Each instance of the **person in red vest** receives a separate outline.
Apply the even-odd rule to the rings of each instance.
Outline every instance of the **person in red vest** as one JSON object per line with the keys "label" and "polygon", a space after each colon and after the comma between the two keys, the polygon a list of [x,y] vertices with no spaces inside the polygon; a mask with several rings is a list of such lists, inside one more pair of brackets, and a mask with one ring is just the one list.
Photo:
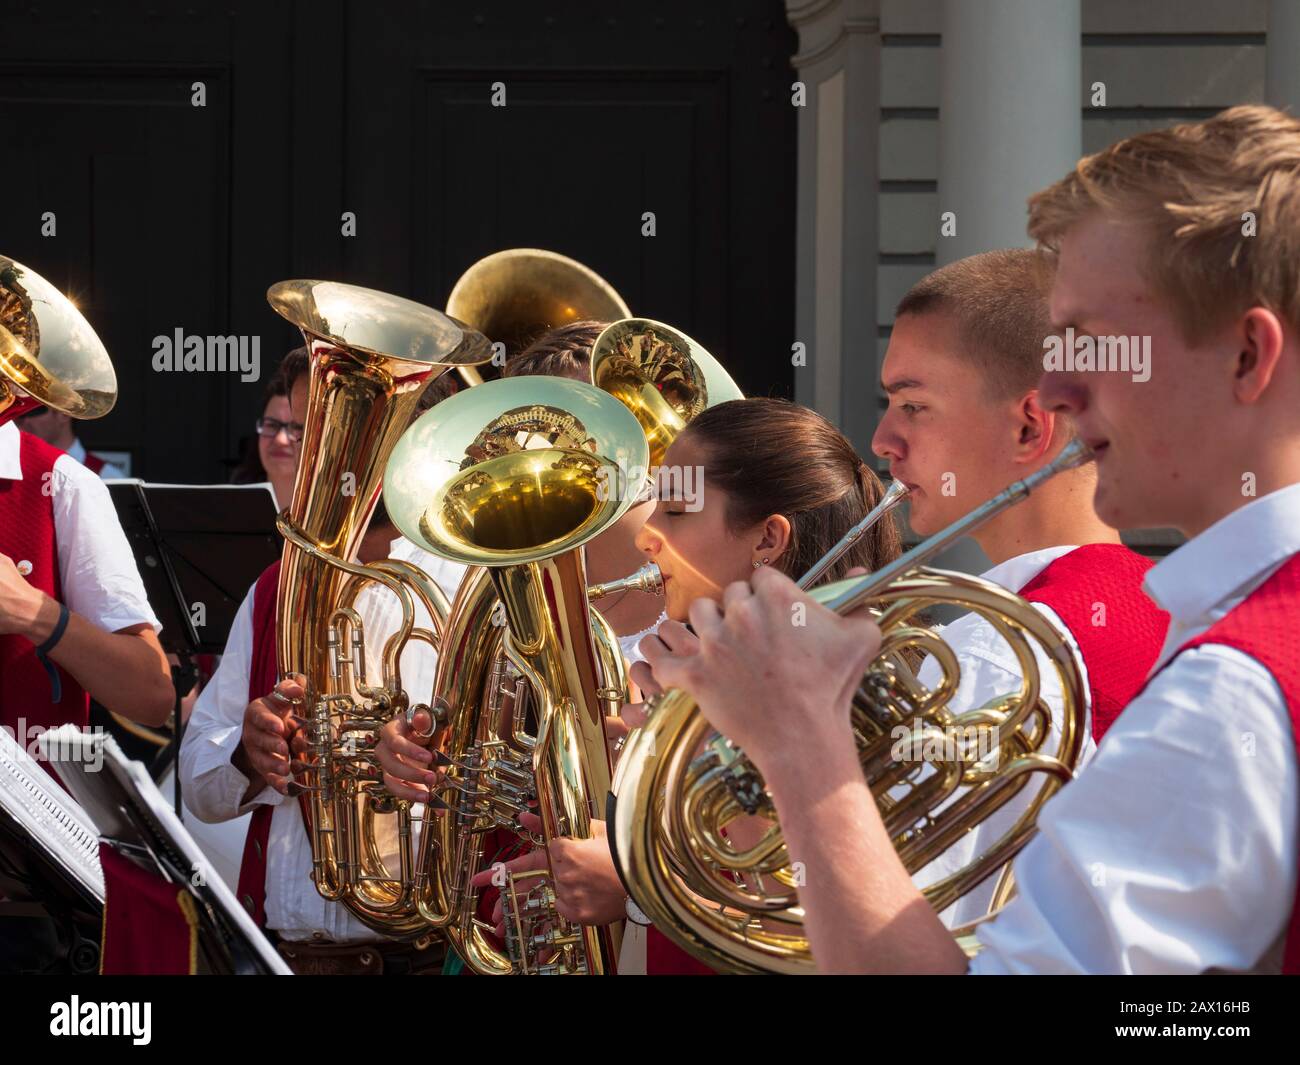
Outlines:
{"label": "person in red vest", "polygon": [[39,407],[18,417],[17,421],[19,428],[66,452],[102,479],[117,479],[126,477],[126,473],[117,465],[93,453],[88,452],[73,430],[73,420],[66,414],[48,407]]}
{"label": "person in red vest", "polygon": [[170,671],[157,636],[160,627],[148,600],[130,549],[102,481],[69,455],[10,422],[0,425],[0,726],[10,731],[24,749],[35,750],[35,737],[42,731],[69,723],[87,727],[90,697],[123,717],[151,726],[163,725],[171,713],[174,697]]}
{"label": "person in red vest", "polygon": [[[809,604],[806,627],[791,629],[788,612],[801,593],[777,574],[764,572],[730,591],[725,614],[704,600],[690,611],[699,642],[690,655],[667,652],[654,665],[658,681],[692,691],[712,723],[743,747],[764,775],[790,848],[806,865],[800,896],[814,958],[824,972],[1114,973],[1300,972],[1300,908],[1297,897],[1300,797],[1300,268],[1300,121],[1273,108],[1247,105],[1199,122],[1133,136],[1081,161],[1069,175],[1030,199],[1030,235],[1058,256],[1051,300],[1052,325],[1069,344],[1069,356],[1047,361],[1039,392],[1042,409],[1068,418],[1096,455],[1095,510],[1113,528],[1174,527],[1189,539],[1146,574],[1145,586],[1172,619],[1152,673],[1112,726],[1091,763],[1043,809],[1038,831],[1013,864],[1019,895],[977,934],[982,950],[969,960],[923,898],[897,858],[856,760],[844,692],[878,645],[879,631],[867,617],[841,617]],[[1149,341],[1149,373],[1098,359],[1099,338]],[[781,656],[763,652],[779,634]]]}
{"label": "person in red vest", "polygon": [[[1003,489],[1049,463],[1075,435],[1068,420],[1042,406],[1038,392],[1046,339],[1052,332],[1048,302],[1053,276],[1052,261],[1040,251],[1017,249],[988,252],[952,262],[923,278],[899,302],[880,380],[889,404],[873,436],[873,450],[909,488],[910,525],[922,537],[937,533]],[[1096,472],[1087,466],[1054,477],[1024,501],[975,531],[972,537],[993,565],[981,575],[1029,600],[1066,635],[1083,667],[1088,688],[1091,739],[1082,753],[1086,763],[1122,708],[1134,696],[1155,661],[1169,621],[1143,591],[1142,580],[1153,563],[1124,546],[1117,532],[1098,518],[1090,503]],[[955,713],[967,712],[1020,688],[1019,661],[988,620],[971,612],[941,629],[961,667],[961,687],[949,707]],[[970,862],[1014,825],[1038,790],[1030,785],[913,878],[919,887],[929,886]],[[944,922],[955,928],[985,915],[998,880],[991,877],[943,912]],[[1052,751],[1059,735],[1064,697],[1055,670],[1037,653],[1044,697],[1053,712]],[[919,679],[933,689],[941,677],[933,658],[920,670]]]}

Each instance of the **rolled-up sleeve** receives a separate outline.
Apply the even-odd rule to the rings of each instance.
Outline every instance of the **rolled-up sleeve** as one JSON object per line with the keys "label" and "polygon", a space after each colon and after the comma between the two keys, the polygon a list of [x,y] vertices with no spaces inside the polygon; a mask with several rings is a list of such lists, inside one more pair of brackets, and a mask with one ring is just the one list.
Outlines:
{"label": "rolled-up sleeve", "polygon": [[104,631],[115,632],[141,624],[149,624],[156,632],[162,629],[149,602],[135,560],[108,491],[99,477],[67,454],[57,459],[49,481],[59,556],[63,603],[71,610]]}
{"label": "rolled-up sleeve", "polygon": [[278,805],[284,796],[268,786],[248,803],[241,802],[251,782],[231,761],[241,738],[248,693],[252,656],[252,612],[253,594],[251,588],[236,615],[226,647],[215,674],[198,697],[184,735],[179,756],[179,767],[185,804],[199,820],[210,823],[227,821],[243,815],[259,805]]}

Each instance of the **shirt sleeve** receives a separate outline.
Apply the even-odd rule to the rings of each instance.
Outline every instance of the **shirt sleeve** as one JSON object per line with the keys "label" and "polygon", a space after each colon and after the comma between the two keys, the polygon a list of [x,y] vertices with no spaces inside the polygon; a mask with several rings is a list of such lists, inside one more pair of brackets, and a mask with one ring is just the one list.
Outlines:
{"label": "shirt sleeve", "polygon": [[263,804],[278,805],[284,797],[269,785],[247,804],[240,803],[251,781],[230,762],[242,736],[243,718],[246,709],[252,657],[253,624],[253,592],[251,588],[236,615],[227,643],[216,672],[198,696],[184,734],[178,761],[185,804],[199,820],[210,823],[231,820]]}
{"label": "shirt sleeve", "polygon": [[972,964],[971,973],[1054,973],[1195,974],[1212,970],[1249,971],[1258,967],[1285,930],[1296,892],[1297,812],[1300,802],[1295,745],[1287,705],[1274,679],[1258,662],[1231,648],[1211,645],[1180,654],[1120,716],[1086,770],[1043,809],[1038,833],[1014,863],[1019,896],[977,934],[983,948]]}
{"label": "shirt sleeve", "polygon": [[105,631],[116,632],[134,625],[148,624],[157,632],[162,629],[149,603],[135,561],[107,489],[98,476],[66,454],[58,458],[51,474],[50,487],[58,549],[63,602],[69,609]]}

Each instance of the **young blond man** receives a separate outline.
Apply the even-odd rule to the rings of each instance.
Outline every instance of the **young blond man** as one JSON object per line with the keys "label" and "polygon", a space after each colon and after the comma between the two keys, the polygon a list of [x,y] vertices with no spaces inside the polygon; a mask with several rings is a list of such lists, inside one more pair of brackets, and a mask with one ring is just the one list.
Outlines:
{"label": "young blond man", "polygon": [[[740,744],[763,770],[791,849],[808,870],[801,894],[814,955],[827,971],[1202,973],[1300,971],[1300,909],[1296,908],[1300,706],[1300,374],[1300,121],[1259,106],[1235,108],[1204,122],[1132,137],[1080,162],[1074,172],[1030,200],[1030,234],[1059,255],[1051,302],[1053,326],[1079,337],[1139,336],[1150,339],[1150,378],[1078,367],[1046,373],[1040,389],[1044,408],[1068,415],[1097,456],[1096,511],[1113,527],[1177,527],[1190,540],[1147,574],[1146,590],[1173,618],[1148,685],[1124,711],[1085,772],[1046,806],[1035,837],[1014,863],[1020,895],[979,933],[982,952],[969,962],[900,866],[858,766],[848,722],[848,695],[878,645],[879,631],[865,618],[840,618],[810,603],[804,628],[791,629],[789,607],[801,594],[777,574],[763,571],[728,595],[726,614],[703,602],[691,614],[701,643],[695,655],[668,656],[655,665],[658,680],[693,691],[714,724]],[[758,656],[779,635],[785,654]]]}

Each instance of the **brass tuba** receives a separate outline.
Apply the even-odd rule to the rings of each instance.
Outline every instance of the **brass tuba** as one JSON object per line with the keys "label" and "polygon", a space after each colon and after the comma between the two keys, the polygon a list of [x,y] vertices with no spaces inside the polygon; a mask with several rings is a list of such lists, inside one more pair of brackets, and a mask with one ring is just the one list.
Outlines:
{"label": "brass tuba", "polygon": [[[556,252],[532,248],[515,248],[492,253],[471,265],[458,280],[447,300],[447,314],[459,323],[465,323],[501,345],[509,356],[517,353],[544,331],[584,319],[603,321],[629,317],[630,310],[615,289],[591,268]],[[469,367],[459,370],[466,384],[473,385],[483,382],[477,371]]]}
{"label": "brass tuba", "polygon": [[482,974],[599,974],[615,972],[621,929],[570,925],[558,916],[546,873],[514,875],[501,889],[509,929],[505,951],[498,950],[474,913],[477,895],[467,882],[492,857],[483,855],[484,835],[497,829],[518,832],[517,817],[534,799],[544,827],[540,845],[560,836],[588,838],[612,773],[603,719],[620,705],[626,683],[616,640],[590,608],[582,546],[618,520],[636,498],[622,482],[623,471],[645,467],[648,447],[638,423],[622,405],[587,384],[557,378],[529,377],[489,382],[444,401],[414,424],[395,449],[386,474],[384,496],[389,515],[408,538],[437,555],[476,566],[458,589],[444,634],[435,689],[436,763],[447,775],[440,793],[448,809],[422,838],[415,894],[470,967]]}
{"label": "brass tuba", "polygon": [[0,254],[0,425],[40,406],[47,406],[78,419],[94,419],[109,413],[117,399],[117,385],[114,369],[102,342],[72,301],[34,270]]}
{"label": "brass tuba", "polygon": [[[831,583],[809,593],[838,614],[869,606],[882,630],[883,644],[855,696],[852,715],[863,770],[904,866],[916,874],[1038,776],[1042,783],[1017,823],[975,859],[923,892],[940,912],[1007,864],[1033,834],[1041,806],[1072,777],[1084,744],[1085,686],[1079,666],[1064,637],[1039,611],[1009,591],[977,577],[926,568],[923,564],[948,545],[1022,499],[1046,478],[1090,460],[1087,449],[1076,441],[1045,467],[874,574]],[[714,969],[733,972],[812,972],[814,965],[803,929],[794,873],[760,775],[741,750],[711,729],[688,694],[672,690],[650,701],[646,724],[630,736],[618,768],[609,827],[617,864],[634,899],[662,932]],[[917,616],[939,603],[975,610],[991,622],[1018,658],[1023,680],[1020,689],[959,716],[946,709],[959,684],[959,667],[951,648]],[[1035,644],[1044,652],[1060,680],[1065,699],[1060,741],[1047,751],[1051,711],[1041,697]],[[944,762],[897,758],[893,754],[900,735],[922,753],[928,740],[967,737]],[[725,826],[742,816],[757,816],[773,823],[759,843],[742,850],[729,842]],[[900,654],[909,648],[935,656],[943,678],[933,691],[920,686]],[[1005,900],[1005,879],[995,894],[995,907]]]}
{"label": "brass tuba", "polygon": [[[415,627],[414,596],[418,596],[440,628],[449,608],[444,593],[416,566],[392,559],[365,566],[352,562],[379,496],[381,474],[389,453],[410,423],[424,388],[450,367],[487,361],[491,348],[481,335],[461,329],[436,310],[386,293],[334,282],[296,280],[277,283],[267,292],[272,308],[302,331],[310,355],[308,408],[292,502],[277,523],[285,539],[278,586],[277,645],[280,674],[303,677],[309,749],[305,791],[300,796],[313,854],[313,880],[323,898],[341,902],[367,926],[390,936],[417,936],[429,931],[413,899],[413,821],[408,804],[391,799],[377,779],[371,751],[378,728],[413,702],[401,683],[399,657],[408,640],[419,639],[437,646],[439,634]],[[380,682],[367,674],[361,619],[352,605],[366,583],[377,583],[396,595],[402,607],[402,626],[385,642]],[[397,844],[400,869],[389,870],[382,852],[385,827]]]}

